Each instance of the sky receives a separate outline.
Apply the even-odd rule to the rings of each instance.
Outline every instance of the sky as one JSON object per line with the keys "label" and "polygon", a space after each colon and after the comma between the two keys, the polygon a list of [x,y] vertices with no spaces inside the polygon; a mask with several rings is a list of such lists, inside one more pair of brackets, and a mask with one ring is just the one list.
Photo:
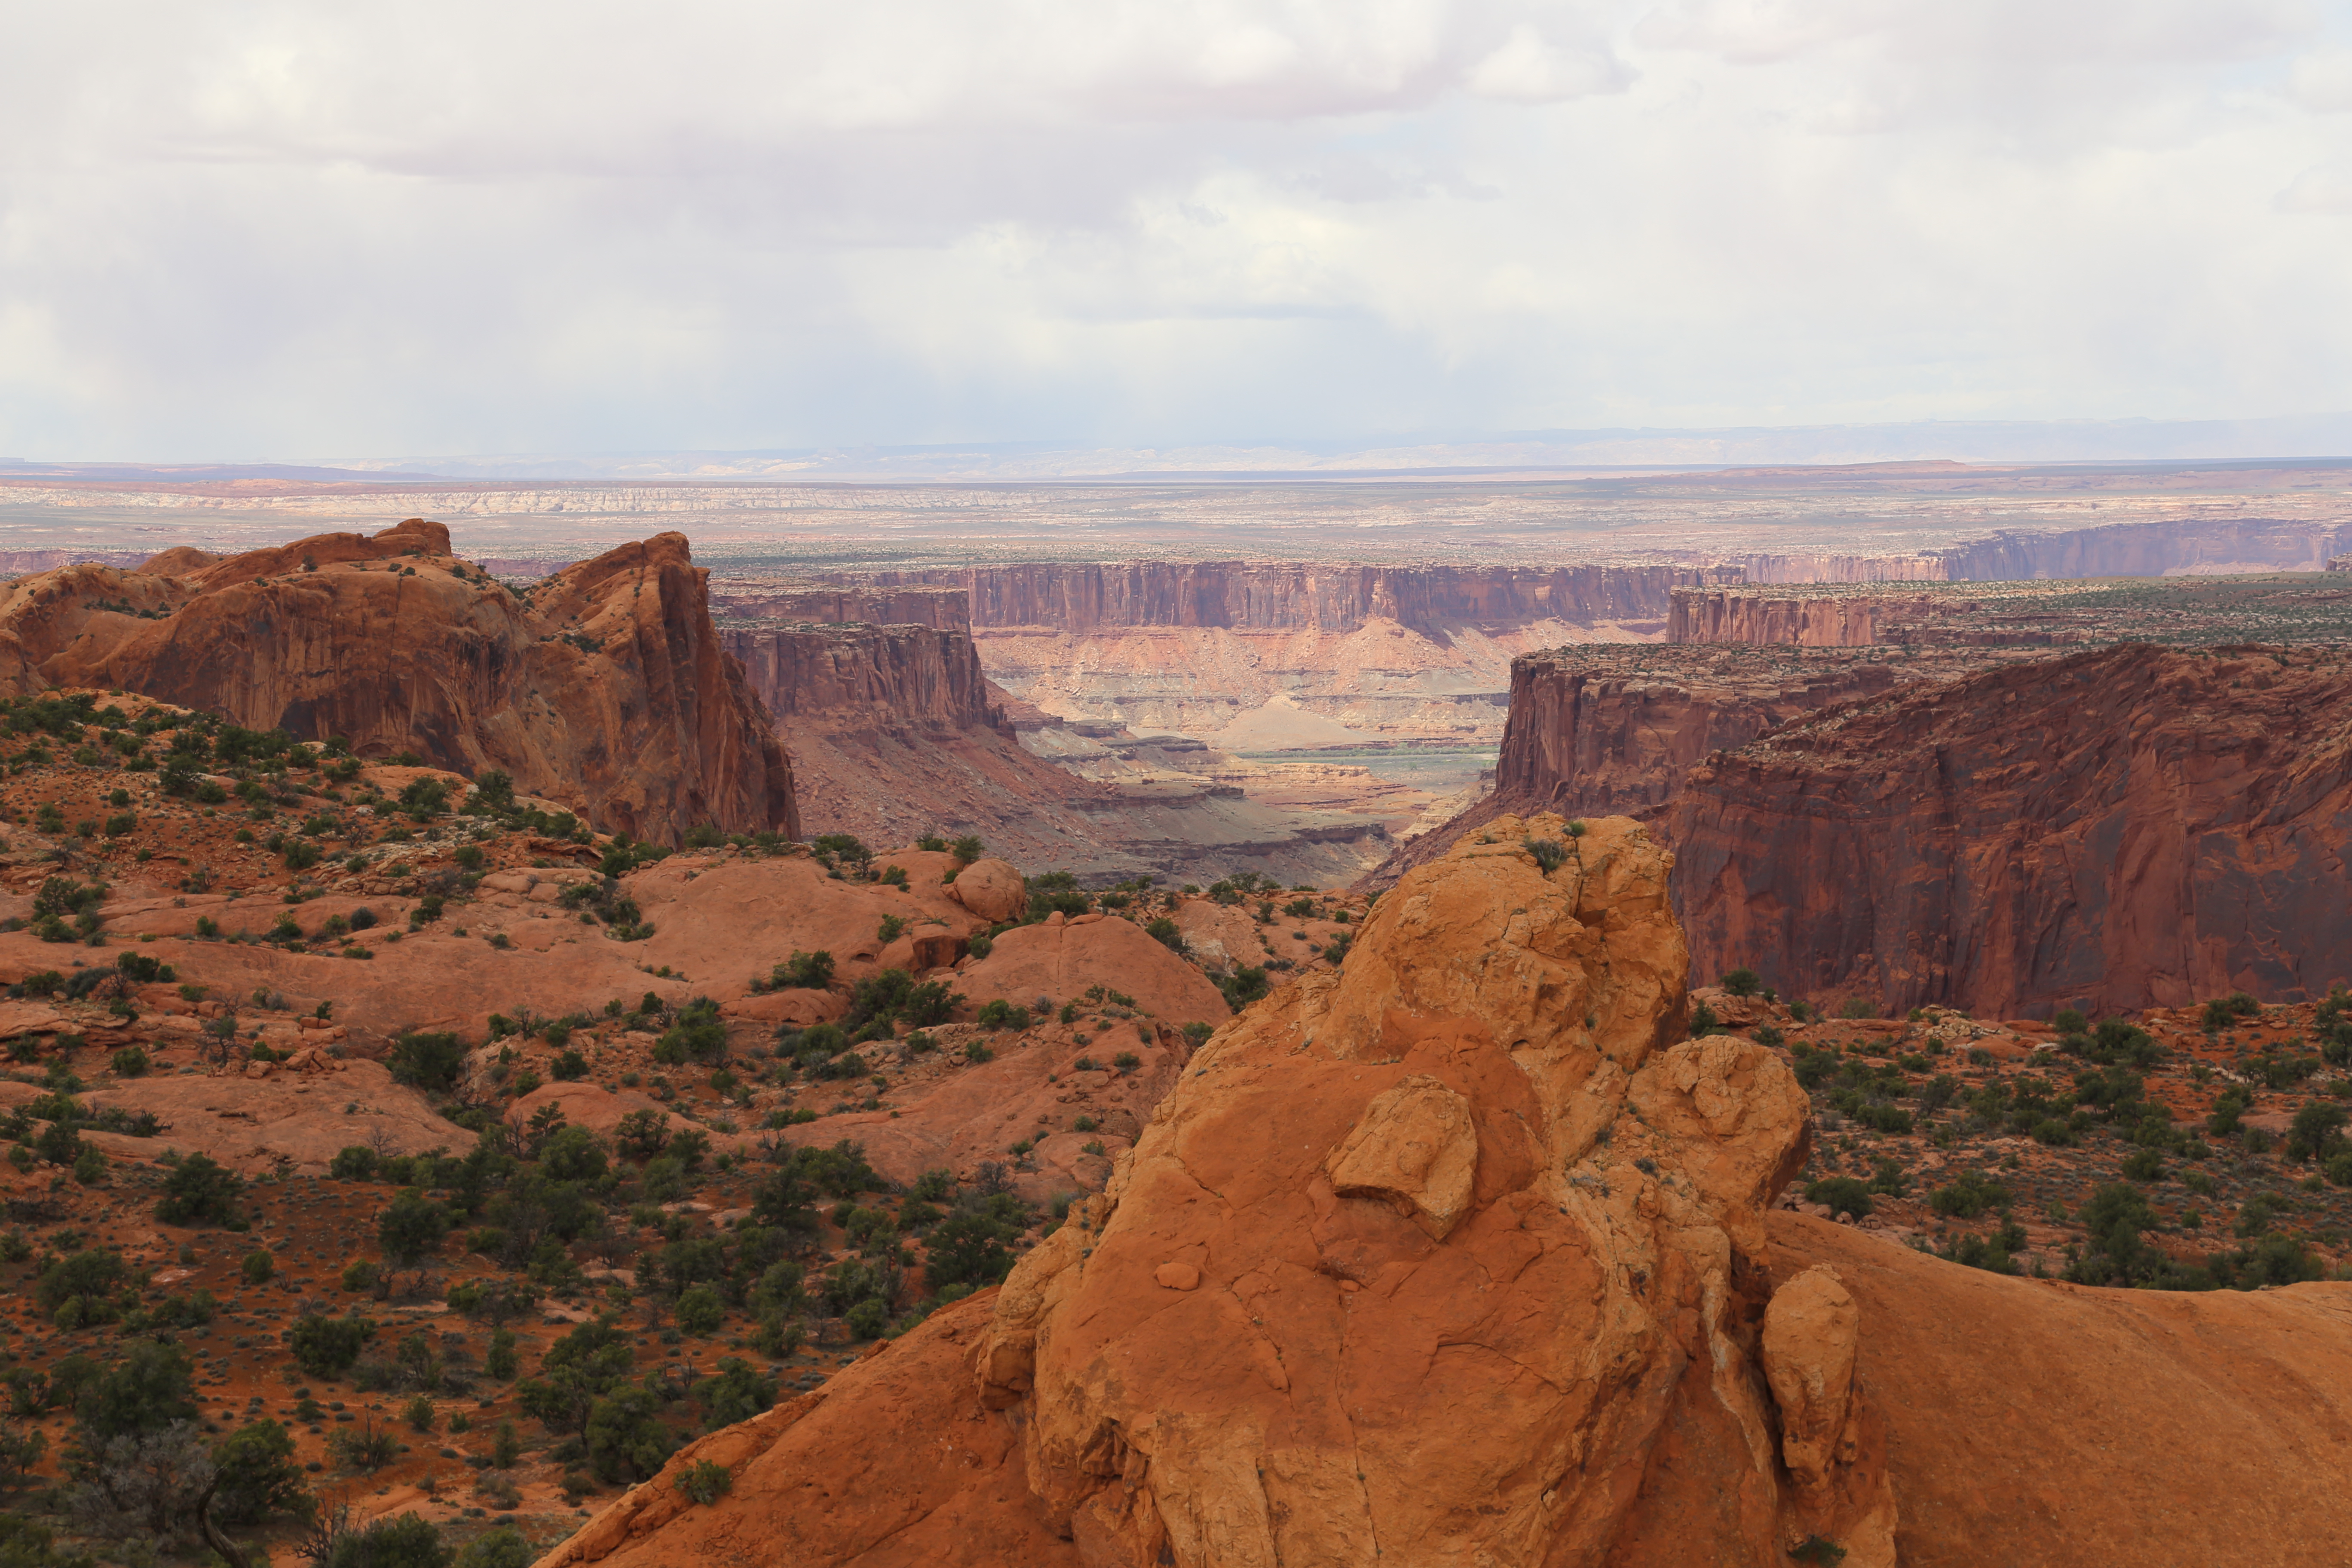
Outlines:
{"label": "sky", "polygon": [[1047,440],[1122,445],[1462,437],[1487,432],[1937,420],[2253,419],[2352,407],[2352,0],[803,0],[330,5],[0,0],[0,457],[172,461]]}

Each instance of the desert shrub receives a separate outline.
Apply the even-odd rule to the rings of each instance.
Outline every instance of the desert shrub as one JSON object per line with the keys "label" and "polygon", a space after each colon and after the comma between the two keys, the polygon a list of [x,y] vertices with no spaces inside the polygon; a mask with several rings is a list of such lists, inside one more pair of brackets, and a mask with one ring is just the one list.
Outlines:
{"label": "desert shrub", "polygon": [[336,1179],[349,1181],[365,1181],[376,1175],[380,1159],[374,1149],[362,1145],[352,1145],[340,1150],[330,1164],[329,1175]]}
{"label": "desert shrub", "polygon": [[275,1258],[268,1250],[257,1249],[249,1253],[242,1259],[240,1268],[241,1275],[246,1283],[258,1285],[266,1282],[275,1274]]}
{"label": "desert shrub", "polygon": [[121,1432],[100,1440],[86,1441],[72,1468],[76,1481],[66,1500],[75,1520],[93,1531],[117,1536],[143,1534],[163,1542],[185,1536],[194,1521],[196,1503],[210,1478],[211,1468],[203,1438],[191,1421],[183,1420],[156,1430]]}
{"label": "desert shrub", "polygon": [[2314,1100],[2300,1107],[2294,1116],[2284,1146],[2288,1158],[2300,1162],[2326,1158],[2343,1150],[2346,1142],[2342,1133],[2348,1116],[2344,1106],[2329,1101]]}
{"label": "desert shrub", "polygon": [[388,1259],[400,1266],[413,1266],[439,1247],[452,1222],[447,1209],[426,1199],[421,1190],[412,1187],[402,1190],[378,1218],[377,1238]]}
{"label": "desert shrub", "polygon": [[2137,1182],[2152,1182],[2159,1179],[2164,1173],[2163,1157],[2158,1150],[2152,1148],[2139,1148],[2121,1161],[2120,1173],[2127,1179]]}
{"label": "desert shrub", "polygon": [[456,1568],[529,1568],[536,1555],[520,1531],[510,1526],[503,1526],[487,1532],[468,1543],[457,1558]]}
{"label": "desert shrub", "polygon": [[615,1145],[624,1154],[640,1161],[649,1161],[658,1156],[667,1147],[670,1138],[667,1116],[657,1110],[645,1108],[631,1112],[622,1118],[614,1130]]}
{"label": "desert shrub", "polygon": [[714,1429],[751,1418],[772,1407],[779,1392],[774,1375],[755,1368],[740,1357],[723,1357],[715,1373],[695,1384],[694,1397],[704,1412],[706,1427]]}
{"label": "desert shrub", "polygon": [[1732,996],[1744,997],[1755,995],[1760,988],[1760,979],[1753,970],[1743,966],[1730,971],[1722,977],[1722,988]]}
{"label": "desert shrub", "polygon": [[1872,1195],[1868,1184],[1860,1179],[1847,1176],[1835,1176],[1817,1180],[1808,1184],[1804,1194],[1808,1202],[1826,1205],[1833,1214],[1848,1214],[1858,1219],[1869,1215],[1872,1211]]}
{"label": "desert shrub", "polygon": [[236,1429],[215,1448],[213,1458],[218,1481],[212,1506],[215,1518],[226,1523],[257,1525],[278,1515],[308,1520],[316,1510],[316,1500],[304,1480],[292,1436],[278,1420],[261,1419]]}
{"label": "desert shrub", "polygon": [[1948,1185],[1930,1191],[1927,1201],[1936,1213],[1948,1217],[1974,1218],[1989,1210],[2006,1209],[2014,1199],[2011,1188],[1979,1170],[1969,1170]]}
{"label": "desert shrub", "polygon": [[724,1316],[724,1302],[718,1291],[708,1284],[697,1284],[681,1292],[673,1310],[678,1327],[684,1331],[705,1336],[717,1330]]}
{"label": "desert shrub", "polygon": [[74,1402],[76,1419],[87,1440],[102,1442],[128,1435],[159,1432],[195,1416],[191,1368],[178,1346],[151,1340],[135,1341],[118,1361],[93,1373],[81,1384]]}
{"label": "desert shrub", "polygon": [[116,1051],[111,1059],[111,1067],[117,1077],[134,1078],[142,1076],[148,1071],[152,1064],[147,1053],[141,1047],[133,1046]]}
{"label": "desert shrub", "polygon": [[635,1483],[656,1474],[677,1446],[675,1438],[658,1417],[659,1399],[642,1386],[626,1385],[594,1402],[583,1435],[589,1464],[599,1479],[610,1483]]}
{"label": "desert shrub", "polygon": [[466,1057],[466,1048],[457,1034],[446,1032],[408,1032],[398,1037],[387,1065],[396,1080],[432,1092],[446,1092],[454,1084]]}
{"label": "desert shrub", "polygon": [[214,1225],[242,1228],[239,1203],[245,1185],[244,1179],[200,1152],[184,1156],[164,1179],[163,1195],[155,1207],[155,1217],[163,1223],[183,1226]]}
{"label": "desert shrub", "polygon": [[723,1466],[709,1460],[701,1460],[681,1471],[675,1479],[675,1489],[697,1504],[709,1505],[731,1489],[731,1473]]}
{"label": "desert shrub", "polygon": [[375,1333],[375,1324],[358,1315],[332,1317],[313,1313],[299,1318],[287,1334],[288,1350],[301,1371],[314,1377],[330,1380],[341,1377],[357,1360],[366,1343]]}
{"label": "desert shrub", "polygon": [[452,1554],[433,1523],[415,1513],[404,1513],[374,1520],[363,1527],[337,1533],[323,1556],[312,1558],[313,1568],[449,1568]]}
{"label": "desert shrub", "polygon": [[1000,997],[982,1005],[976,1016],[976,1023],[992,1030],[1011,1029],[1021,1030],[1028,1027],[1032,1020],[1028,1010],[1014,1005]]}
{"label": "desert shrub", "polygon": [[2242,1019],[2260,1016],[2261,1005],[2248,994],[2241,991],[2223,997],[2209,1000],[2204,1005],[2202,1022],[2205,1029],[2217,1031],[2228,1027]]}
{"label": "desert shrub", "polygon": [[110,1249],[93,1248],[76,1251],[48,1264],[39,1274],[35,1289],[35,1300],[41,1312],[62,1328],[77,1328],[89,1324],[113,1321],[120,1314],[114,1298],[133,1283],[131,1271],[120,1254]]}
{"label": "desert shrub", "polygon": [[1236,966],[1229,973],[1215,978],[1214,982],[1233,1010],[1237,1013],[1266,995],[1270,989],[1266,970],[1262,966]]}
{"label": "desert shrub", "polygon": [[652,1053],[655,1061],[674,1066],[690,1060],[707,1062],[723,1058],[727,1047],[725,1028],[715,1002],[707,997],[698,997],[678,1013],[673,1025],[658,1039]]}

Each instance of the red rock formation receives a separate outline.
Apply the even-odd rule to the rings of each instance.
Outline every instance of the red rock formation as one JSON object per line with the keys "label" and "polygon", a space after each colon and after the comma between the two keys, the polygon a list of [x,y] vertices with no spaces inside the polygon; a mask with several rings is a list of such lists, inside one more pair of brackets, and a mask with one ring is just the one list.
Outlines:
{"label": "red rock formation", "polygon": [[1716,751],[1746,742],[1794,717],[1842,700],[1888,691],[1905,671],[1881,658],[1780,649],[1619,647],[1581,644],[1514,660],[1509,713],[1493,793],[1444,827],[1406,843],[1358,885],[1366,890],[1385,888],[1405,871],[1444,854],[1454,839],[1501,816],[1552,810],[1571,817],[1647,812],[1674,798],[1690,767]]}
{"label": "red rock formation", "polygon": [[16,691],[68,686],[124,689],[311,741],[343,735],[362,756],[412,751],[460,773],[502,768],[522,790],[571,805],[601,827],[670,841],[698,823],[798,833],[790,768],[759,701],[720,646],[685,537],[668,532],[566,568],[522,597],[456,561],[442,526],[415,519],[376,535],[330,534],[225,559],[185,549],[166,552],[136,571],[78,565],[21,580],[0,590],[0,683]]}
{"label": "red rock formation", "polygon": [[[1341,974],[1298,983],[1227,1026],[1195,1058],[1110,1179],[992,1293],[947,1308],[812,1393],[693,1444],[543,1560],[544,1568],[704,1568],[756,1555],[798,1565],[1261,1568],[1296,1563],[1627,1568],[1785,1563],[1801,1547],[1859,1567],[2002,1562],[2149,1565],[2226,1560],[2257,1539],[2283,1563],[2329,1562],[2352,1517],[2343,1489],[2310,1484],[2345,1458],[2352,1415],[2352,1290],[2339,1284],[2183,1298],[1993,1277],[1765,1206],[1804,1155],[1806,1100],[1778,1055],[1737,1038],[1681,1040],[1683,948],[1664,893],[1668,861],[1633,822],[1599,821],[1549,875],[1518,842],[1565,827],[1551,818],[1510,822],[1409,878],[1373,914]],[[729,1470],[731,1488],[696,1506],[677,1481],[700,1463]]]}
{"label": "red rock formation", "polygon": [[1659,823],[1678,855],[1675,887],[1702,975],[1746,963],[1787,994],[1858,994],[1890,1009],[1940,1002],[1990,1016],[2037,1016],[2068,1004],[2105,1011],[2178,1005],[2241,988],[2277,1000],[2319,994],[2347,971],[2352,909],[2342,894],[2352,802],[2352,661],[2340,647],[2189,651],[2129,646],[2014,665],[1801,719],[1695,770]]}
{"label": "red rock formation", "polygon": [[1002,716],[991,709],[980,658],[967,630],[915,625],[858,624],[835,625],[733,626],[720,633],[725,649],[741,663],[749,681],[788,736],[804,721],[957,729],[997,726]]}
{"label": "red rock formation", "polygon": [[1820,597],[1741,593],[1735,590],[1677,590],[1672,596],[1666,638],[1672,644],[1719,643],[1815,647],[1864,647],[1889,641],[1886,629],[1894,620],[1926,617],[1945,610],[1965,614],[1972,605],[1910,595],[1850,595]]}
{"label": "red rock formation", "polygon": [[1144,626],[1190,626],[1257,630],[1355,631],[1377,616],[1424,632],[1465,626],[1498,627],[1550,618],[1584,623],[1663,617],[1673,586],[1739,580],[1737,568],[1590,564],[1556,568],[1352,565],[1318,563],[1145,561],[1116,563],[1043,562],[936,572],[860,574],[856,583],[867,592],[905,584],[953,584],[966,588],[974,626],[1044,626],[1068,633]]}

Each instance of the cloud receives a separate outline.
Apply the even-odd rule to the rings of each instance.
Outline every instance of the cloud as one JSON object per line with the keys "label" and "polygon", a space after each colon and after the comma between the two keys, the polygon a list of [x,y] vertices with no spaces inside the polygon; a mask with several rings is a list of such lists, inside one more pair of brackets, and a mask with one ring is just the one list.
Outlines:
{"label": "cloud", "polygon": [[2120,415],[2216,418],[2336,405],[2352,313],[2308,215],[2340,211],[2344,42],[2298,0],[768,0],[320,7],[286,0],[28,7],[0,61],[0,454],[186,458],[1059,438],[1165,443],[1438,430]]}
{"label": "cloud", "polygon": [[2352,166],[2338,164],[2310,168],[2302,173],[2280,194],[2277,204],[2280,211],[2295,214],[2352,214]]}

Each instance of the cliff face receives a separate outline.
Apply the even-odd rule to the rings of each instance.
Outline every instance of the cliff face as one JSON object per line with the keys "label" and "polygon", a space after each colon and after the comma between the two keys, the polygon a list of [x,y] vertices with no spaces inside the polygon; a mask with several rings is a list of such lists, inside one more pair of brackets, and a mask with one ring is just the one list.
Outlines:
{"label": "cliff face", "polygon": [[990,706],[977,649],[967,632],[915,625],[879,626],[859,623],[832,626],[730,627],[720,634],[723,647],[742,665],[751,687],[788,733],[794,721],[826,715],[854,722],[926,725],[955,729],[999,724],[1003,714]]}
{"label": "cliff face", "polygon": [[1671,799],[1687,769],[1713,752],[1748,742],[1795,717],[1838,701],[1889,690],[1895,683],[1895,671],[1885,662],[1780,657],[1673,658],[1661,653],[1563,649],[1515,660],[1509,720],[1496,769],[1496,795],[1524,809],[1551,809],[1576,816],[1639,811]]}
{"label": "cliff face", "polygon": [[1936,613],[1937,602],[1926,598],[1849,595],[1820,598],[1680,589],[1672,595],[1666,639],[1669,643],[1721,643],[1814,647],[1863,647],[1886,642],[1885,627],[1897,617],[1917,618]]}
{"label": "cliff face", "polygon": [[975,627],[1047,627],[1068,634],[1146,626],[1215,627],[1237,630],[1352,632],[1379,618],[1427,633],[1452,626],[1506,627],[1539,620],[1591,622],[1663,617],[1672,587],[1739,580],[1737,569],[1583,564],[1548,571],[1510,567],[1379,566],[1285,563],[1148,561],[1123,563],[1039,563],[971,568],[955,573],[873,574],[858,580],[874,587],[953,583],[966,588]]}
{"label": "cliff face", "polygon": [[2030,579],[2163,575],[2179,573],[2275,570],[2320,572],[2333,554],[2352,541],[2352,525],[2294,520],[2190,518],[2051,532],[2004,531],[1986,540],[1935,552],[1947,563],[1945,574],[1954,581],[2000,582]]}
{"label": "cliff face", "polygon": [[1966,543],[1905,553],[1868,555],[1818,552],[1747,554],[1734,558],[1748,581],[1759,584],[1848,583],[1920,581],[1995,582],[2254,571],[2321,571],[2331,555],[2352,542],[2352,524],[2305,520],[2189,516],[2077,529],[2004,530]]}
{"label": "cliff face", "polygon": [[75,565],[0,588],[0,680],[16,691],[59,686],[121,688],[314,742],[340,734],[366,757],[412,751],[457,772],[504,769],[524,791],[569,805],[602,828],[671,841],[703,821],[735,830],[798,830],[789,764],[761,706],[721,647],[683,535],[664,534],[567,568],[522,599],[456,561],[442,526],[415,519],[374,536],[327,535],[225,559],[187,549],[165,552],[136,571]]}
{"label": "cliff face", "polygon": [[1882,660],[1832,653],[1744,647],[1612,647],[1587,645],[1523,656],[1513,662],[1508,713],[1492,794],[1438,831],[1408,841],[1359,886],[1383,889],[1404,872],[1442,854],[1454,838],[1502,815],[1553,810],[1570,817],[1651,813],[1674,797],[1690,768],[1716,751],[1746,743],[1789,720],[1837,702],[1886,691],[1896,684],[1899,667]]}
{"label": "cliff face", "polygon": [[2061,658],[2015,664],[1791,724],[1693,771],[1659,824],[1679,856],[1675,880],[1699,974],[1747,964],[1787,994],[1855,994],[1893,1010],[1937,1002],[1995,1016],[2042,1014],[2068,1004],[2102,1011],[2179,1005],[2240,988],[2281,1000],[2325,992],[2352,952],[2352,904],[2342,896],[2352,822],[2352,658],[2337,647],[2193,652],[2130,645]]}

